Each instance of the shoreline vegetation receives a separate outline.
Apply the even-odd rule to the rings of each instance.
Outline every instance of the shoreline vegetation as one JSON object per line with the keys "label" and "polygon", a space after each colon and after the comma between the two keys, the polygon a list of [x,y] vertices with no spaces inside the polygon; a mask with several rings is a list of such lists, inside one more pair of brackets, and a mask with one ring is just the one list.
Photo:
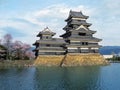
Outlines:
{"label": "shoreline vegetation", "polygon": [[1,60],[0,63],[0,70],[1,68],[14,67],[29,67],[33,66],[34,60]]}
{"label": "shoreline vegetation", "polygon": [[113,56],[113,58],[109,58],[105,60],[107,60],[111,63],[120,63],[120,56]]}

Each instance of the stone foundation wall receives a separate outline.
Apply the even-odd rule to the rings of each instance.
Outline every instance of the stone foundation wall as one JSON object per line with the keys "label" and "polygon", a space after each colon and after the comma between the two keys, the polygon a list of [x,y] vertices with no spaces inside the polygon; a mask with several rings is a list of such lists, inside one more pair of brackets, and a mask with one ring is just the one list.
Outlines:
{"label": "stone foundation wall", "polygon": [[97,65],[105,65],[109,63],[104,59],[104,57],[103,56],[97,53],[95,54],[89,53],[91,54],[67,54],[66,58],[65,59],[63,64],[61,65],[64,66],[84,66]]}
{"label": "stone foundation wall", "polygon": [[60,64],[62,60],[64,57],[64,55],[39,55],[36,60],[35,59],[34,65],[47,66],[60,66]]}
{"label": "stone foundation wall", "polygon": [[50,56],[46,55],[42,55],[38,56],[39,57],[35,60],[34,65],[47,66],[82,66],[97,65],[104,65],[108,64],[108,63],[104,58],[103,56],[97,53],[95,54],[89,53],[91,54],[83,54],[77,53],[79,54],[72,54],[74,53],[70,54],[70,53],[64,56],[65,55],[48,55]]}

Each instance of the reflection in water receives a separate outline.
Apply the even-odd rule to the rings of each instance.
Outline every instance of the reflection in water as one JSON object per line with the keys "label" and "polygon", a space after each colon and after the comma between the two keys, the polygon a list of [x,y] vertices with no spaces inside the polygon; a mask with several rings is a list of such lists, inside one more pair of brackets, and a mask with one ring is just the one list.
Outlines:
{"label": "reflection in water", "polygon": [[120,77],[119,79],[120,73],[120,69],[119,71],[120,66],[119,62],[118,64],[114,64],[107,66],[99,66],[81,67],[67,67],[69,68],[63,67],[64,68],[56,67],[41,67],[37,68],[33,67],[25,68],[17,68],[1,69],[0,72],[0,90],[120,90],[120,85],[119,87],[120,81]]}
{"label": "reflection in water", "polygon": [[52,67],[52,68],[47,67],[43,67],[41,68],[37,68],[36,71],[36,81],[37,79],[36,84],[37,88],[40,87],[41,89],[42,90],[57,90],[55,89],[60,90],[97,90],[97,84],[96,86],[98,79],[99,75],[99,71],[100,67],[77,67],[61,68],[57,67],[57,68]]}

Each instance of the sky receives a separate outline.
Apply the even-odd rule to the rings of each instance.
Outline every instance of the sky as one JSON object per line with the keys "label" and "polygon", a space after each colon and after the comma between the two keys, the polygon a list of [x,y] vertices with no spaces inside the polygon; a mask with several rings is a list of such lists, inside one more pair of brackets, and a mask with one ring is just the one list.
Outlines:
{"label": "sky", "polygon": [[61,35],[65,33],[65,32],[63,29],[63,28],[66,24],[66,22],[64,20],[68,17],[69,13],[70,10],[77,11],[82,11],[84,15],[90,16],[89,17],[87,21],[88,23],[92,23],[92,27],[91,25],[89,29],[94,30],[98,32],[93,36],[102,39],[102,40],[100,43],[100,45],[107,46],[120,46],[120,0],[0,0],[0,38],[2,39],[4,35],[8,33],[12,35],[13,37],[13,41],[18,40],[22,41],[22,42],[31,44],[32,45],[35,41],[39,39],[39,38],[35,36],[46,27],[48,27],[54,32],[56,32],[56,36],[54,37],[58,37]]}

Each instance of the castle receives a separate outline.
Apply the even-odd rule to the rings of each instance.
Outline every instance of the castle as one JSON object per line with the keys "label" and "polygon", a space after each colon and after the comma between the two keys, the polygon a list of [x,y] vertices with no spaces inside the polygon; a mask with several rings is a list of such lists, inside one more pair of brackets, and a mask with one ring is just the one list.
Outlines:
{"label": "castle", "polygon": [[86,21],[88,18],[88,16],[86,16],[80,11],[81,12],[71,11],[70,10],[68,18],[65,20],[67,23],[67,25],[62,29],[66,31],[65,32],[63,35],[59,36],[63,38],[53,38],[53,37],[56,33],[51,31],[48,27],[47,27],[36,36],[39,37],[39,41],[38,39],[33,45],[37,46],[36,47],[34,51],[35,51],[36,59],[34,63],[34,65],[49,66],[74,66],[91,65],[105,65],[109,63],[104,59],[102,55],[99,54],[99,48],[101,47],[98,43],[102,40],[94,37],[93,38],[93,34],[97,33],[95,32],[97,31],[91,30],[89,28],[92,24],[86,22]]}
{"label": "castle", "polygon": [[65,33],[59,37],[61,37],[64,39],[57,38],[53,38],[53,37],[56,33],[51,31],[48,27],[47,27],[36,36],[41,38],[40,39],[36,41],[33,45],[37,46],[36,47],[35,52],[36,57],[40,55],[64,55],[68,53],[99,53],[99,49],[101,46],[97,44],[102,40],[94,37],[93,36],[94,33],[95,35],[96,31],[91,30],[88,28],[92,25],[91,23],[87,23],[86,21],[89,17],[90,16],[86,16],[80,11],[81,12],[71,11],[70,10],[68,18],[65,20],[67,23],[67,25],[62,29],[65,30]]}

